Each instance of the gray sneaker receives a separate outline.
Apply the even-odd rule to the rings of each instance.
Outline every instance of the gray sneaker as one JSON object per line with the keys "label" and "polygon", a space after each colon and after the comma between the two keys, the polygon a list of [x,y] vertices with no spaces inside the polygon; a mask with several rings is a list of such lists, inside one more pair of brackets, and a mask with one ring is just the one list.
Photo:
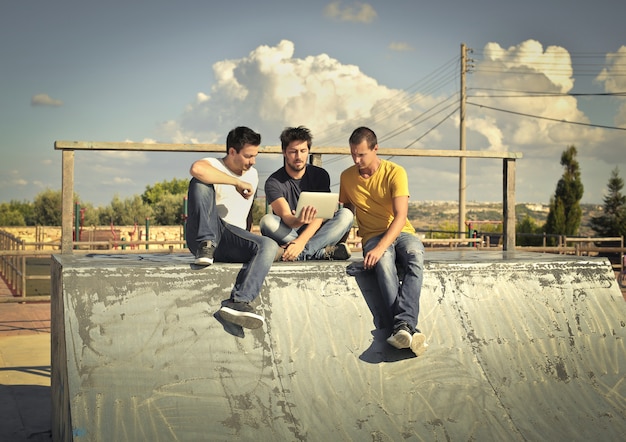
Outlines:
{"label": "gray sneaker", "polygon": [[219,311],[220,318],[245,328],[254,329],[262,327],[264,325],[265,321],[263,317],[255,313],[254,308],[249,303],[236,301],[229,299],[223,303]]}
{"label": "gray sneaker", "polygon": [[416,331],[412,336],[411,341],[410,348],[416,356],[420,356],[424,354],[427,349],[428,345],[425,341],[426,339],[425,335],[418,331]]}
{"label": "gray sneaker", "polygon": [[211,241],[202,241],[196,253],[194,264],[199,265],[208,266],[213,264],[214,260],[213,256],[215,248]]}
{"label": "gray sneaker", "polygon": [[398,349],[405,349],[411,347],[412,339],[412,335],[410,330],[407,324],[403,322],[399,324],[395,327],[393,332],[391,336],[387,339],[387,343]]}
{"label": "gray sneaker", "polygon": [[351,257],[351,253],[349,248],[346,243],[340,243],[333,246],[329,246],[325,247],[325,253],[324,258],[330,260],[347,260]]}

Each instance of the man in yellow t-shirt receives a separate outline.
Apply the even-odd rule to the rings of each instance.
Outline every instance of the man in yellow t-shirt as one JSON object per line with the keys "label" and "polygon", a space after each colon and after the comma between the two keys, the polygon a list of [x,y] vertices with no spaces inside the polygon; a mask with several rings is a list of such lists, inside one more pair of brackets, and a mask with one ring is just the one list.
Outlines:
{"label": "man in yellow t-shirt", "polygon": [[[339,201],[355,213],[363,246],[364,268],[375,272],[383,300],[388,310],[387,319],[393,329],[386,342],[398,349],[410,348],[418,357],[426,350],[425,337],[417,328],[420,295],[423,278],[424,248],[408,219],[408,204],[409,194],[407,173],[404,168],[392,162],[379,158],[377,154],[378,148],[377,138],[374,132],[366,127],[360,127],[353,132],[349,140],[351,154],[355,164],[341,173]],[[401,283],[398,274],[398,265],[404,275]]]}

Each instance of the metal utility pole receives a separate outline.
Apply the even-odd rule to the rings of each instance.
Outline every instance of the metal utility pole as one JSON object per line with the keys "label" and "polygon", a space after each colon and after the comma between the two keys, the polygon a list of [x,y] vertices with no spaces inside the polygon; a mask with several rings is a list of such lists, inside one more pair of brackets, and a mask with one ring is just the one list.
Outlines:
{"label": "metal utility pole", "polygon": [[[465,118],[466,114],[466,84],[467,62],[467,54],[468,50],[463,42],[461,45],[460,94],[460,133],[459,146],[461,151],[466,150]],[[466,158],[462,156],[459,160],[459,205],[458,230],[460,238],[465,238],[466,196]]]}

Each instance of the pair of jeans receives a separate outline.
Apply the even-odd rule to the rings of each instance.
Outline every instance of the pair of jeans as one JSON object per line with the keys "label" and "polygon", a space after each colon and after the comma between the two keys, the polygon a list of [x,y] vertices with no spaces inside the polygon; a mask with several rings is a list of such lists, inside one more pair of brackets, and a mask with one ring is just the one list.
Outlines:
{"label": "pair of jeans", "polygon": [[[348,208],[341,208],[335,213],[333,218],[324,222],[320,228],[310,239],[300,254],[297,258],[298,261],[324,259],[325,255],[325,247],[331,245],[335,245],[342,240],[351,229],[353,222],[353,214]],[[297,230],[286,225],[279,216],[272,214],[267,214],[260,220],[260,230],[262,235],[271,238],[279,244],[284,245],[296,239],[299,235],[299,230],[306,228],[306,225]]]}
{"label": "pair of jeans", "polygon": [[[394,326],[404,321],[412,329],[417,329],[420,296],[423,279],[424,257],[424,247],[420,239],[415,234],[401,232],[394,242],[385,250],[374,270],[383,301],[387,309],[388,318]],[[364,256],[378,244],[383,235],[379,235],[367,241],[363,248]],[[403,275],[402,281],[400,281],[399,273]]]}
{"label": "pair of jeans", "polygon": [[187,246],[194,256],[202,241],[211,241],[215,248],[213,257],[216,262],[237,263],[247,263],[239,273],[231,293],[231,299],[237,301],[252,302],[260,293],[263,282],[272,265],[279,246],[272,240],[232,225],[222,220],[217,214],[214,187],[193,178],[189,184],[188,197],[188,215],[186,233]]}

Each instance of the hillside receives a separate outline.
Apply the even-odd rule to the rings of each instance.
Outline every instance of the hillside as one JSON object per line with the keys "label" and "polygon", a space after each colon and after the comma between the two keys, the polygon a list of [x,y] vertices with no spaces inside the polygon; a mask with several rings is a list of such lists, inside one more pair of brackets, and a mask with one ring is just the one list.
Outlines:
{"label": "hillside", "polygon": [[[423,202],[410,202],[409,217],[413,225],[419,230],[445,230],[456,229],[458,218],[458,203],[450,201],[423,201]],[[474,202],[468,202],[466,206],[467,212],[466,220],[483,221],[502,221],[502,203]],[[519,223],[527,214],[539,225],[544,225],[550,208],[547,204],[526,203],[518,203],[516,207],[516,218]],[[591,217],[601,215],[602,205],[590,204],[581,205],[583,214],[579,236],[595,236],[589,225]]]}

